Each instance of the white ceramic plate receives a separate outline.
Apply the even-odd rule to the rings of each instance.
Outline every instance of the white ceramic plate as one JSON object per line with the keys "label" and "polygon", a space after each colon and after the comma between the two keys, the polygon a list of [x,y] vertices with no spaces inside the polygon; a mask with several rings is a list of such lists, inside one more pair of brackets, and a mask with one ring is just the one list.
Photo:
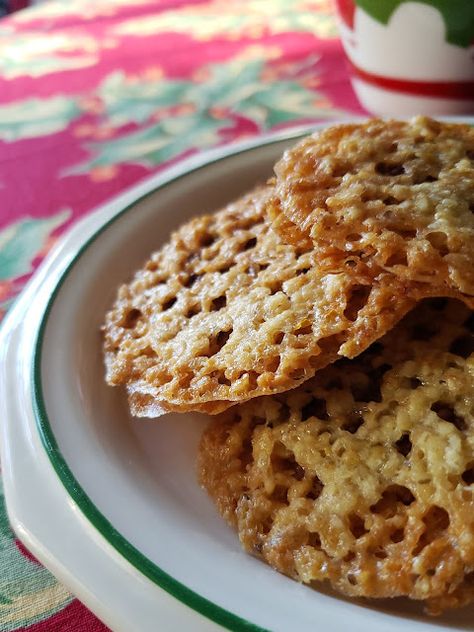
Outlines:
{"label": "white ceramic plate", "polygon": [[373,604],[349,602],[325,591],[312,590],[293,582],[241,551],[236,537],[218,516],[209,499],[196,483],[195,468],[196,445],[207,418],[199,415],[171,415],[157,421],[131,419],[122,392],[104,385],[99,328],[120,282],[127,279],[153,249],[166,240],[171,230],[193,215],[213,210],[270,176],[273,163],[299,133],[293,132],[220,150],[185,163],[134,188],[77,225],[48,258],[5,320],[0,339],[0,413],[3,419],[2,456],[7,504],[13,527],[31,551],[114,630],[134,631],[179,630],[212,630],[222,626],[235,630],[341,630],[346,626],[367,632],[398,630],[402,622],[411,630],[473,629],[474,609],[466,609],[435,620],[423,617],[418,606],[403,600]]}

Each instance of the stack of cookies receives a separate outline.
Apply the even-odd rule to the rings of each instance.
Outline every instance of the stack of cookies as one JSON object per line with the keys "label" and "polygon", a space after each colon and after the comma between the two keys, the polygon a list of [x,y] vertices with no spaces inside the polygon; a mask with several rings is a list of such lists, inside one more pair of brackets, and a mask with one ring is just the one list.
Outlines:
{"label": "stack of cookies", "polygon": [[107,383],[126,386],[132,415],[154,417],[169,411],[198,411],[216,415],[203,435],[199,455],[199,477],[225,519],[236,528],[245,549],[291,577],[313,586],[325,580],[345,595],[377,598],[405,596],[422,601],[431,615],[474,599],[474,302],[474,130],[468,126],[442,123],[422,117],[407,122],[372,120],[366,123],[336,126],[310,136],[285,153],[275,167],[275,178],[214,214],[197,217],[180,228],[119,293],[103,327]]}

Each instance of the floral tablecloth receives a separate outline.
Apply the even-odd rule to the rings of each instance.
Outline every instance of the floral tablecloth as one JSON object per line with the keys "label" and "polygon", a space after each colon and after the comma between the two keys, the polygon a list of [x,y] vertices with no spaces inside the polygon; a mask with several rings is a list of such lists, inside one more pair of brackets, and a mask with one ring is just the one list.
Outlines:
{"label": "floral tablecloth", "polygon": [[[0,20],[0,317],[7,309],[55,240],[78,218],[126,187],[194,152],[300,122],[334,119],[361,111],[352,92],[329,0],[71,0],[45,3]],[[3,500],[0,495],[0,631],[25,630],[32,632],[97,632],[107,629],[51,575],[17,540],[9,526]]]}

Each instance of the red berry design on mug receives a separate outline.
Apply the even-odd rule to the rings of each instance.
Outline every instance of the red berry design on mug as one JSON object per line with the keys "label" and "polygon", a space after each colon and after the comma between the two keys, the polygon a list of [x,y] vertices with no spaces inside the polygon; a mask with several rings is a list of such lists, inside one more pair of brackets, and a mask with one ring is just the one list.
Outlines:
{"label": "red berry design on mug", "polygon": [[337,8],[344,23],[353,31],[354,25],[354,18],[356,6],[355,5],[354,0],[335,0]]}

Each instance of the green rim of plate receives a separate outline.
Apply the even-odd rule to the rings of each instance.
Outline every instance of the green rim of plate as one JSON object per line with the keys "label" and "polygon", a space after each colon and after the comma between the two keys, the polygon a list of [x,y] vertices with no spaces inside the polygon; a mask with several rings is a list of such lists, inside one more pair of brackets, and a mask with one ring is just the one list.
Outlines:
{"label": "green rim of plate", "polygon": [[201,162],[196,167],[181,172],[164,181],[151,191],[139,197],[117,213],[99,228],[78,250],[59,279],[49,299],[40,324],[34,347],[32,379],[33,407],[41,440],[51,463],[65,489],[87,519],[114,548],[120,554],[138,570],[161,588],[187,606],[228,629],[240,632],[269,632],[263,628],[244,619],[225,609],[195,592],[168,574],[131,544],[108,520],[99,510],[85,492],[69,467],[61,452],[50,423],[44,400],[41,369],[44,336],[50,313],[61,288],[75,265],[93,243],[117,220],[144,200],[166,186],[215,163],[262,147],[302,136],[309,131],[295,133],[290,130],[284,135],[262,141],[255,145],[225,151],[217,157]]}

